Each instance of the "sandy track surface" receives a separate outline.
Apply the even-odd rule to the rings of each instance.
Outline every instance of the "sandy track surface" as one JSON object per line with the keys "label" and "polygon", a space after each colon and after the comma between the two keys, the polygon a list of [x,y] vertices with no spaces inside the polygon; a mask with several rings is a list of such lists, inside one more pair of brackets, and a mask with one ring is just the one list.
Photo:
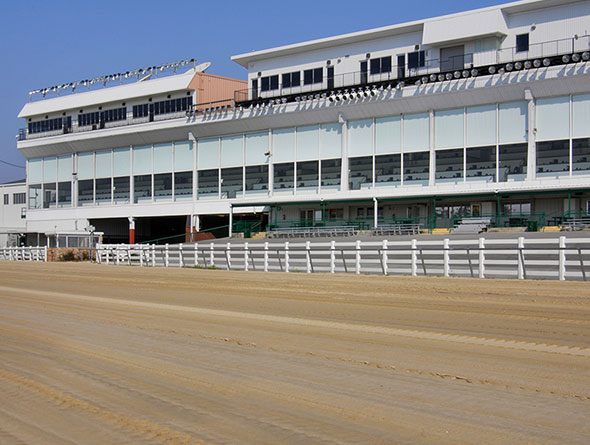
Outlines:
{"label": "sandy track surface", "polygon": [[590,283],[331,275],[272,274],[184,269],[148,269],[82,264],[0,263],[0,443],[320,443],[589,443],[590,431]]}

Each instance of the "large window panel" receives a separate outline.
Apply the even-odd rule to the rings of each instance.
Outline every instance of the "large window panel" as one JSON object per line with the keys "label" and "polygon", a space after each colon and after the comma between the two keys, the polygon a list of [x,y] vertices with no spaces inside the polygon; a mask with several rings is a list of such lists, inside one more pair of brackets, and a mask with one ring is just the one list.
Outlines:
{"label": "large window panel", "polygon": [[78,206],[83,206],[92,205],[94,200],[94,179],[86,179],[77,181],[78,187]]}
{"label": "large window panel", "polygon": [[401,184],[401,154],[394,154],[390,155],[375,156],[375,180],[376,186],[396,186]]}
{"label": "large window panel", "polygon": [[172,197],[172,173],[164,173],[160,174],[154,174],[154,199],[157,201],[166,200],[170,200]]}
{"label": "large window panel", "polygon": [[215,169],[219,167],[219,138],[214,138],[212,139],[203,139],[198,141],[197,148],[197,169],[202,170]]}
{"label": "large window panel", "polygon": [[466,146],[471,147],[495,145],[496,143],[497,122],[496,105],[486,105],[466,108]]}
{"label": "large window panel", "polygon": [[419,113],[421,114],[405,115],[403,118],[404,137],[403,148],[404,152],[410,152],[428,150],[430,145],[430,134],[429,113]]}
{"label": "large window panel", "polygon": [[309,161],[307,162],[298,162],[296,167],[297,169],[297,191],[317,191],[318,187],[319,179],[319,161]]}
{"label": "large window panel", "polygon": [[174,142],[174,171],[183,171],[192,170],[194,162],[193,143],[189,141]]}
{"label": "large window panel", "polygon": [[366,156],[349,159],[349,190],[358,190],[372,187],[373,179],[373,156]]}
{"label": "large window panel", "polygon": [[193,172],[188,170],[187,172],[176,172],[174,175],[174,192],[175,200],[190,199],[192,198],[192,194]]}
{"label": "large window panel", "polygon": [[27,179],[30,184],[37,184],[43,181],[42,175],[43,177],[43,160],[39,158],[40,159],[32,159],[28,160],[28,172]]}
{"label": "large window panel", "polygon": [[71,181],[73,168],[72,161],[72,155],[62,155],[57,158],[58,164],[57,181]]}
{"label": "large window panel", "polygon": [[243,135],[237,136],[230,136],[221,138],[221,167],[235,167],[243,165]]}
{"label": "large window panel", "polygon": [[339,190],[341,185],[341,159],[329,159],[321,161],[321,186],[322,190]]}
{"label": "large window panel", "polygon": [[373,119],[366,119],[368,120],[349,121],[348,126],[348,155],[351,157],[373,154]]}
{"label": "large window panel", "polygon": [[57,178],[57,157],[46,157],[43,161],[43,183],[55,182]]}
{"label": "large window panel", "polygon": [[294,188],[294,180],[295,168],[294,163],[283,163],[279,164],[274,164],[274,173],[273,184],[274,192],[288,191]]}
{"label": "large window panel", "polygon": [[265,153],[269,152],[269,141],[268,132],[259,133],[246,134],[245,139],[245,165],[256,165],[268,163],[269,157]]}
{"label": "large window panel", "polygon": [[57,199],[57,195],[56,182],[50,183],[43,183],[43,208],[52,208],[56,207]]}
{"label": "large window panel", "polygon": [[294,151],[295,151],[295,128],[286,128],[284,129],[278,129],[273,131],[273,162],[277,163],[290,162],[294,161],[295,157]]}
{"label": "large window panel", "polygon": [[148,202],[152,200],[152,177],[150,173],[146,175],[138,175],[134,176],[134,203]]}
{"label": "large window panel", "polygon": [[573,105],[572,103],[573,121],[573,138],[577,138],[590,137],[590,94],[586,94],[582,95],[576,95],[572,97]]}
{"label": "large window panel", "polygon": [[210,169],[208,170],[202,170],[198,172],[198,199],[209,198],[217,198],[219,195],[219,169]]}
{"label": "large window panel", "polygon": [[522,181],[526,179],[528,154],[528,146],[525,142],[521,144],[515,144],[503,145],[499,147],[499,182],[514,181]]}
{"label": "large window panel", "polygon": [[29,186],[29,202],[28,209],[40,209],[42,206],[42,188],[41,184]]}
{"label": "large window panel", "polygon": [[417,184],[428,185],[429,179],[429,168],[430,152],[414,152],[412,153],[405,153],[403,159],[404,165],[403,170],[404,174],[403,179],[405,185]]}
{"label": "large window panel", "polygon": [[111,203],[112,188],[111,181],[111,177],[107,178],[99,178],[95,180],[95,201],[97,205],[107,205]]}
{"label": "large window panel", "polygon": [[110,178],[112,174],[112,152],[109,150],[103,151],[96,152],[96,169],[95,178]]}
{"label": "large window panel", "polygon": [[435,152],[436,156],[435,161],[436,166],[435,175],[435,179],[437,183],[456,183],[463,182],[463,169],[464,171],[463,158],[464,154],[462,149],[453,149],[449,150],[440,150]]}
{"label": "large window panel", "polygon": [[401,151],[401,116],[392,116],[394,117],[378,118],[375,121],[375,151],[377,154],[398,153]]}
{"label": "large window panel", "polygon": [[247,166],[245,170],[245,177],[246,183],[245,185],[246,195],[259,194],[268,194],[268,165],[259,165],[257,166]]}
{"label": "large window panel", "polygon": [[306,160],[319,159],[319,126],[315,125],[313,126],[299,127],[297,128],[296,149],[296,160]]}
{"label": "large window panel", "polygon": [[466,148],[466,175],[467,181],[487,181],[485,182],[495,181],[496,173],[496,146],[490,146],[486,147],[482,147]]}
{"label": "large window panel", "polygon": [[162,144],[154,145],[153,152],[153,157],[154,173],[164,173],[171,172],[173,168],[173,162],[172,143]]}
{"label": "large window panel", "polygon": [[526,102],[513,102],[509,103],[499,104],[499,143],[502,144],[518,143],[527,141],[527,126],[528,110]]}
{"label": "large window panel", "polygon": [[128,204],[130,201],[130,176],[124,176],[122,177],[117,177],[113,178],[113,199],[116,204]]}
{"label": "large window panel", "polygon": [[537,177],[550,177],[569,176],[569,139],[564,140],[554,141],[537,142],[536,146],[537,166]]}
{"label": "large window panel", "polygon": [[561,97],[538,99],[536,103],[536,126],[537,130],[536,137],[536,141],[549,140],[556,140],[569,138],[569,121],[570,109],[569,96],[565,97]]}
{"label": "large window panel", "polygon": [[119,177],[126,176],[130,176],[130,149],[128,148],[113,149],[113,176]]}
{"label": "large window panel", "polygon": [[62,182],[58,182],[58,207],[67,207],[71,206],[72,202],[72,185],[71,181],[66,181]]}
{"label": "large window panel", "polygon": [[333,123],[331,124],[323,124],[320,128],[320,154],[322,159],[336,158],[336,157],[340,158],[342,153],[341,149],[342,135],[342,126],[338,123]]}
{"label": "large window panel", "polygon": [[144,146],[142,147],[133,147],[133,171],[134,175],[147,175],[152,173],[152,146]]}
{"label": "large window panel", "polygon": [[590,174],[590,138],[582,138],[573,140],[572,145],[572,160],[573,158],[572,173],[575,175],[586,174]]}
{"label": "large window panel", "polygon": [[79,180],[86,179],[90,179],[94,178],[94,152],[89,152],[87,153],[79,153],[77,161],[78,163],[78,167],[77,176]]}
{"label": "large window panel", "polygon": [[463,108],[459,109],[436,111],[434,116],[435,124],[435,148],[458,148],[464,146],[464,113]]}
{"label": "large window panel", "polygon": [[243,171],[242,167],[237,167],[233,168],[229,168],[221,169],[221,197],[227,199],[233,199],[242,196],[243,188]]}

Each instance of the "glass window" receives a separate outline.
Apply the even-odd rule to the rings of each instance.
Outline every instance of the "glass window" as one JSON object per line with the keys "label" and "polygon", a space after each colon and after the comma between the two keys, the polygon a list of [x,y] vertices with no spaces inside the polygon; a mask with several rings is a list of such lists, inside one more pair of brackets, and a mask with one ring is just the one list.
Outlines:
{"label": "glass window", "polygon": [[146,175],[152,173],[152,146],[145,146],[143,147],[133,147],[133,171],[134,175]]}
{"label": "glass window", "polygon": [[110,178],[112,174],[112,154],[111,150],[102,151],[96,152],[96,178]]}
{"label": "glass window", "polygon": [[211,139],[207,139],[199,140],[198,144],[197,159],[197,166],[199,170],[206,170],[219,167],[219,138],[213,138]]}
{"label": "glass window", "polygon": [[43,200],[43,208],[51,208],[56,207],[56,200],[57,196],[56,189],[56,183],[45,183],[43,186],[44,199]]}
{"label": "glass window", "polygon": [[512,144],[508,145],[502,145],[499,149],[499,182],[514,181],[521,181],[526,179],[528,152],[528,148],[527,144]]}
{"label": "glass window", "polygon": [[375,156],[375,180],[376,186],[398,186],[401,182],[401,154],[396,154],[392,155]]}
{"label": "glass window", "polygon": [[312,190],[316,191],[318,187],[319,179],[319,161],[310,161],[308,162],[301,162],[297,163],[297,189],[302,191],[307,190]]}
{"label": "glass window", "polygon": [[285,189],[294,189],[294,163],[283,163],[281,164],[274,164],[274,191],[279,192]]}
{"label": "glass window", "polygon": [[47,157],[43,159],[43,181],[46,183],[55,182],[57,178],[57,157]]}
{"label": "glass window", "polygon": [[113,199],[116,204],[124,204],[130,202],[130,176],[125,176],[123,177],[117,177],[113,178]]}
{"label": "glass window", "polygon": [[296,160],[304,160],[319,159],[319,126],[315,125],[313,126],[299,127],[297,128],[296,149]]}
{"label": "glass window", "polygon": [[230,136],[221,138],[221,167],[235,167],[243,165],[243,147],[244,143],[242,134],[238,136]]}
{"label": "glass window", "polygon": [[110,204],[111,202],[112,187],[111,184],[111,178],[101,178],[95,180],[95,198],[96,204]]}
{"label": "glass window", "polygon": [[305,70],[304,72],[304,85],[309,85],[323,82],[323,68],[316,68],[314,69]]}
{"label": "glass window", "polygon": [[469,147],[495,145],[496,143],[497,120],[496,105],[488,105],[466,108],[466,146]]}
{"label": "glass window", "polygon": [[40,185],[35,185],[29,186],[29,209],[38,209],[42,207],[41,192],[41,185],[39,184]]}
{"label": "glass window", "polygon": [[327,160],[321,160],[321,185],[322,189],[330,189],[339,190],[341,185],[341,159],[331,159]]}
{"label": "glass window", "polygon": [[349,159],[349,190],[358,190],[372,187],[373,180],[373,157],[370,156],[354,158]]}
{"label": "glass window", "polygon": [[561,140],[559,141],[537,142],[536,146],[537,164],[537,177],[556,177],[569,175],[569,140]]}
{"label": "glass window", "polygon": [[327,159],[341,156],[341,151],[342,129],[341,125],[337,123],[333,123],[331,124],[323,124],[320,129],[320,143],[321,141],[320,153],[322,158]]}
{"label": "glass window", "polygon": [[295,72],[282,74],[282,87],[285,88],[295,87],[299,87],[301,82],[300,79],[300,72],[299,71]]}
{"label": "glass window", "polygon": [[261,193],[266,194],[268,189],[268,165],[260,165],[258,166],[247,166],[245,170],[246,188],[246,195],[251,194],[259,194]]}
{"label": "glass window", "polygon": [[58,156],[58,166],[57,181],[71,181],[72,177],[72,155]]}
{"label": "glass window", "polygon": [[295,160],[295,128],[285,128],[281,129],[273,130],[273,161],[277,163],[289,162]]}
{"label": "glass window", "polygon": [[174,176],[174,195],[176,200],[184,199],[188,199],[192,198],[192,190],[193,174],[191,170],[187,172],[176,172]]}
{"label": "glass window", "polygon": [[232,199],[237,197],[241,197],[243,189],[243,171],[242,167],[237,167],[235,168],[226,168],[221,170],[221,194],[222,198]]}
{"label": "glass window", "polygon": [[173,168],[173,162],[172,143],[155,145],[154,146],[154,151],[153,155],[154,159],[154,173],[164,173],[171,172]]}
{"label": "glass window", "polygon": [[269,141],[268,132],[259,133],[247,134],[245,138],[245,165],[253,165],[268,163],[268,157],[265,153],[269,152]]}
{"label": "glass window", "polygon": [[42,159],[29,159],[28,162],[28,173],[27,178],[29,183],[34,183],[32,184],[40,183],[44,180],[42,178],[43,172],[42,165]]}
{"label": "glass window", "polygon": [[404,174],[403,178],[404,184],[417,184],[428,185],[429,179],[429,152],[417,152],[415,153],[404,153]]}
{"label": "glass window", "polygon": [[211,169],[209,170],[203,170],[198,172],[198,198],[217,198],[219,194],[219,169]]}
{"label": "glass window", "polygon": [[278,85],[279,83],[278,79],[278,75],[271,75],[273,76],[262,77],[261,80],[261,91],[267,91],[274,90],[278,89]]}
{"label": "glass window", "polygon": [[444,150],[436,151],[436,156],[435,160],[436,164],[435,177],[436,182],[439,183],[449,182],[456,183],[463,181],[463,149],[453,149],[451,150]]}
{"label": "glass window", "polygon": [[573,151],[572,155],[573,162],[572,169],[574,175],[581,174],[588,174],[590,170],[590,138],[574,139],[573,142]]}
{"label": "glass window", "polygon": [[516,51],[519,52],[528,51],[529,49],[529,34],[527,33],[525,34],[521,34],[516,36]]}
{"label": "glass window", "polygon": [[152,175],[138,175],[134,177],[134,203],[145,202],[152,200]]}
{"label": "glass window", "polygon": [[91,179],[94,178],[94,152],[89,152],[85,153],[78,153],[77,165],[78,169],[77,172],[77,176],[79,180]]}
{"label": "glass window", "polygon": [[127,176],[130,174],[130,148],[121,148],[113,150],[113,175],[118,177]]}
{"label": "glass window", "polygon": [[348,150],[349,156],[360,156],[373,154],[373,119],[366,119],[368,120],[349,121],[348,126]]}
{"label": "glass window", "polygon": [[58,182],[58,206],[60,207],[71,206],[72,202],[71,181],[65,182]]}
{"label": "glass window", "polygon": [[423,67],[425,66],[425,52],[423,51],[418,51],[416,52],[408,53],[408,67],[409,69]]}
{"label": "glass window", "polygon": [[166,173],[162,174],[154,174],[154,196],[155,200],[170,200],[172,197],[172,173]]}
{"label": "glass window", "polygon": [[383,73],[387,73],[391,72],[391,56],[385,56],[387,57],[376,58],[370,60],[370,73],[371,75]]}
{"label": "glass window", "polygon": [[84,206],[93,204],[94,192],[94,180],[90,179],[85,180],[80,180],[76,183],[78,183],[78,206]]}
{"label": "glass window", "polygon": [[435,148],[458,148],[464,146],[464,113],[463,109],[454,109],[452,110],[436,111],[434,118],[435,124]]}
{"label": "glass window", "polygon": [[430,145],[430,128],[429,113],[421,113],[419,114],[405,115],[403,118],[404,138],[403,149],[404,152],[428,150]]}
{"label": "glass window", "polygon": [[476,180],[495,181],[496,173],[496,146],[491,146],[489,147],[484,147],[466,148],[466,173],[467,181]]}

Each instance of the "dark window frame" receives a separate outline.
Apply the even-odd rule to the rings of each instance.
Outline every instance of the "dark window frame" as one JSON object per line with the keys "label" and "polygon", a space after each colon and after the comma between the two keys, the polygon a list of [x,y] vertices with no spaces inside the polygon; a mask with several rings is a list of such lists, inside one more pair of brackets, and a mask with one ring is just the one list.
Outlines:
{"label": "dark window frame", "polygon": [[529,33],[524,33],[526,34],[522,34],[516,35],[516,52],[525,52],[529,51]]}

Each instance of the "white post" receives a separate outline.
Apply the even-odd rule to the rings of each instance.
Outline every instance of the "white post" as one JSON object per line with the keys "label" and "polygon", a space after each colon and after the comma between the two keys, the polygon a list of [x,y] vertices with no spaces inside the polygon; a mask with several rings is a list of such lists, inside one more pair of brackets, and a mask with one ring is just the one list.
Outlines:
{"label": "white post", "polygon": [[334,274],[335,272],[335,242],[336,241],[332,240],[330,246],[330,273]]}
{"label": "white post", "polygon": [[285,272],[289,272],[289,243],[287,240],[285,243]]}
{"label": "white post", "polygon": [[374,219],[373,224],[374,228],[377,228],[378,226],[378,203],[377,198],[374,197],[373,199],[374,203]]}
{"label": "white post", "polygon": [[210,243],[210,266],[214,266],[214,243]]}
{"label": "white post", "polygon": [[268,254],[269,244],[270,243],[266,242],[264,244],[264,249],[263,268],[264,272],[268,272]]}
{"label": "white post", "polygon": [[231,270],[231,244],[229,241],[226,245],[226,256],[227,266],[228,270]]}
{"label": "white post", "polygon": [[388,241],[389,240],[385,239],[382,242],[382,257],[383,273],[384,275],[388,275],[388,264],[387,266],[388,258],[388,251],[387,253],[388,245]]}
{"label": "white post", "polygon": [[115,264],[118,265],[120,264],[120,258],[119,253],[120,245],[117,245],[114,247],[115,251]]}
{"label": "white post", "polygon": [[311,246],[310,241],[306,241],[306,269],[307,273],[311,273],[312,271],[311,264],[312,266],[311,259]]}
{"label": "white post", "polygon": [[411,243],[411,272],[412,276],[417,276],[417,240],[412,238]]}
{"label": "white post", "polygon": [[245,242],[244,245],[244,271],[248,271],[248,261],[249,257],[248,242]]}
{"label": "white post", "polygon": [[444,238],[446,239],[443,239],[443,271],[444,277],[449,277],[450,273],[450,258],[449,245],[450,243],[448,238]]}
{"label": "white post", "polygon": [[152,246],[152,267],[155,267],[156,265],[156,246],[154,243]]}
{"label": "white post", "polygon": [[165,267],[169,267],[169,245],[167,242],[165,245]]}
{"label": "white post", "polygon": [[479,239],[479,259],[478,264],[479,274],[479,278],[485,278],[485,238],[481,237]]}
{"label": "white post", "polygon": [[181,242],[179,245],[179,267],[183,267],[184,266],[183,249],[183,245]]}
{"label": "white post", "polygon": [[44,246],[44,261],[47,262],[48,260],[48,246],[46,246],[48,245]]}
{"label": "white post", "polygon": [[524,279],[524,254],[523,250],[524,246],[524,237],[519,237],[518,240],[518,259],[517,257],[518,265],[518,279]]}
{"label": "white post", "polygon": [[355,259],[355,272],[356,274],[360,274],[361,270],[361,241],[357,239],[356,244],[356,249],[355,254],[356,252]]}
{"label": "white post", "polygon": [[194,265],[195,267],[198,266],[198,243],[194,243],[193,245],[194,251]]}
{"label": "white post", "polygon": [[566,279],[566,254],[565,250],[566,246],[566,237],[564,236],[560,236],[559,239],[559,280],[563,280],[562,281]]}
{"label": "white post", "polygon": [[233,205],[230,204],[229,215],[229,237],[231,238],[233,235]]}
{"label": "white post", "polygon": [[144,265],[144,254],[145,250],[143,246],[144,245],[140,245],[139,247],[140,265],[142,268]]}

